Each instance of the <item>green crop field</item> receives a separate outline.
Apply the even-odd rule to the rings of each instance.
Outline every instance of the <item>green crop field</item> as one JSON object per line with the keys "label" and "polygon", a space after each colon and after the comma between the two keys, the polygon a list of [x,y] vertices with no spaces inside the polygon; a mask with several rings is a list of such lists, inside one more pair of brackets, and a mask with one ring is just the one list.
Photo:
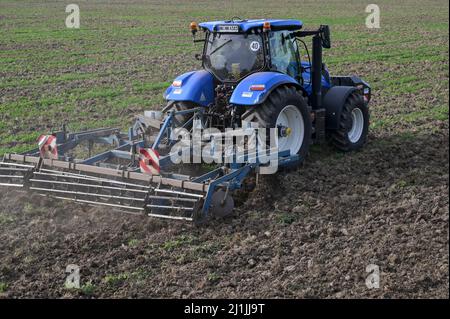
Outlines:
{"label": "green crop field", "polygon": [[[359,152],[344,155],[327,146],[313,146],[304,167],[260,184],[236,210],[236,217],[200,228],[190,225],[111,214],[106,210],[55,202],[10,191],[0,193],[0,297],[198,297],[291,298],[295,297],[448,298],[448,178],[449,98],[449,5],[447,0],[377,0],[381,15],[380,29],[367,29],[365,7],[373,1],[341,0],[322,1],[266,0],[235,1],[131,0],[10,1],[0,0],[0,155],[35,148],[38,135],[60,128],[65,123],[71,131],[112,126],[127,129],[139,113],[164,106],[163,91],[177,75],[202,67],[193,54],[201,52],[201,44],[193,44],[188,23],[233,18],[301,18],[307,30],[327,23],[331,29],[332,48],[324,51],[324,60],[332,75],[358,75],[372,85],[370,133],[366,147]],[[75,291],[64,288],[65,266],[73,263],[81,266],[83,287]],[[372,262],[381,266],[382,289],[368,290],[364,283],[366,266]],[[80,29],[66,29],[66,5],[73,2],[80,6]]]}
{"label": "green crop field", "polygon": [[325,61],[333,74],[358,74],[372,84],[374,91],[372,126],[375,134],[392,129],[393,125],[401,123],[401,131],[431,130],[434,120],[445,121],[448,117],[448,7],[444,1],[380,1],[381,29],[367,29],[365,25],[365,4],[360,1],[297,2],[293,1],[228,1],[224,3],[201,1],[192,2],[174,1],[133,1],[124,3],[119,1],[79,1],[81,24],[80,30],[65,28],[65,2],[25,1],[1,1],[0,5],[1,40],[0,45],[0,153],[24,151],[32,145],[40,133],[59,128],[65,122],[74,130],[86,128],[109,126],[127,127],[132,121],[135,114],[147,109],[159,108],[164,104],[162,93],[176,75],[200,67],[193,55],[201,50],[201,44],[193,45],[187,28],[191,20],[201,21],[225,18],[237,15],[249,18],[271,16],[274,11],[279,18],[301,18],[307,26],[315,27],[319,24],[330,24],[332,31],[333,49],[325,51]]}

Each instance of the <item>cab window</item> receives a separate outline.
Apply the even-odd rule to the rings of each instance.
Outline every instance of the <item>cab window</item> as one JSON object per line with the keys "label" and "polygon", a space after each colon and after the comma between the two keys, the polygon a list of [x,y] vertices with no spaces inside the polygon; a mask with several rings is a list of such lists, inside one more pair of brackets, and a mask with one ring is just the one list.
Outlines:
{"label": "cab window", "polygon": [[270,53],[271,57],[272,69],[289,75],[294,78],[299,75],[299,71],[298,48],[295,39],[289,38],[289,31],[276,31],[270,33],[269,37]]}
{"label": "cab window", "polygon": [[210,33],[207,39],[204,66],[207,70],[211,71],[218,78],[223,81],[237,81],[251,73],[263,69],[264,65],[264,59],[263,40],[261,35],[253,34],[232,34]]}

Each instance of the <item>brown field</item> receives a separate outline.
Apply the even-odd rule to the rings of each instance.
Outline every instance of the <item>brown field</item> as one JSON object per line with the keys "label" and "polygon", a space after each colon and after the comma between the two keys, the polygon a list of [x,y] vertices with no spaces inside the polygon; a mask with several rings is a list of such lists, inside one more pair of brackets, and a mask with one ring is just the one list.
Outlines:
{"label": "brown field", "polygon": [[[8,298],[52,297],[215,298],[449,298],[449,292],[449,124],[449,5],[447,1],[378,1],[381,11],[381,30],[370,30],[365,27],[365,4],[358,1],[213,1],[77,1],[81,11],[81,29],[71,30],[64,28],[66,2],[0,1],[0,153],[23,151],[31,147],[39,134],[67,122],[72,130],[112,125],[127,128],[139,112],[164,106],[162,91],[176,75],[200,67],[193,56],[201,47],[193,44],[187,27],[191,20],[204,21],[239,16],[243,18],[269,17],[302,19],[307,27],[328,23],[332,30],[332,49],[324,51],[324,59],[332,74],[357,74],[373,86],[374,96],[371,105],[371,130],[368,143],[362,151],[349,154],[338,153],[331,146],[313,147],[305,164],[300,169],[264,178],[232,217],[200,226],[149,219],[66,203],[0,188],[0,296]],[[80,265],[82,287],[76,290],[64,288],[67,264]],[[369,290],[365,284],[369,263],[380,266],[381,288]]]}

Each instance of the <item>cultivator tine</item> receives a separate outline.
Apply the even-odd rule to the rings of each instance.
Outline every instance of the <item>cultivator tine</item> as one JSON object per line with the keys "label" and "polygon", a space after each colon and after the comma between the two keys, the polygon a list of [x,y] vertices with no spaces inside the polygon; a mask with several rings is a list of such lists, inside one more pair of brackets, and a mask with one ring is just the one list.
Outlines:
{"label": "cultivator tine", "polygon": [[184,191],[174,190],[173,188],[167,189],[161,188],[161,184],[153,190],[151,195],[147,196],[147,202],[145,206],[147,210],[147,215],[149,216],[169,219],[193,221],[195,215],[202,203],[204,195]]}
{"label": "cultivator tine", "polygon": [[144,209],[140,207],[134,207],[121,205],[106,203],[101,203],[103,202],[84,200],[75,198],[67,197],[56,196],[52,196],[53,198],[66,200],[78,202],[79,203],[90,204],[93,206],[98,206],[96,205],[114,207],[116,208],[129,209],[141,211],[145,210]]}
{"label": "cultivator tine", "polygon": [[193,193],[189,193],[181,191],[177,191],[162,189],[155,189],[155,192],[158,193],[164,193],[178,195],[192,197],[198,198],[202,198],[204,196],[202,195]]}
{"label": "cultivator tine", "polygon": [[34,167],[35,166],[21,164],[9,163],[0,162],[0,186],[6,186],[10,187],[23,188],[25,184],[27,177]]}
{"label": "cultivator tine", "polygon": [[59,170],[42,167],[42,162],[40,161],[34,165],[30,165],[7,162],[0,162],[0,186],[4,186],[26,188],[41,195],[59,199],[71,201],[93,206],[102,206],[114,208],[134,214],[167,219],[192,221],[203,200],[204,195],[174,187],[164,186],[160,183],[154,186],[130,179],[110,178],[99,175],[84,174],[78,171]]}
{"label": "cultivator tine", "polygon": [[43,169],[45,170],[35,171],[32,178],[29,179],[30,184],[29,189],[39,193],[44,194],[61,199],[69,200],[81,203],[112,207],[123,209],[129,209],[135,211],[144,211],[145,198],[148,191],[142,185],[122,182],[93,176]]}
{"label": "cultivator tine", "polygon": [[190,217],[172,216],[160,214],[155,214],[149,213],[148,216],[151,217],[161,218],[166,219],[179,220],[190,221],[194,221],[194,218]]}
{"label": "cultivator tine", "polygon": [[30,187],[30,189],[42,192],[50,192],[64,194],[74,195],[85,196],[89,196],[103,198],[111,199],[124,200],[140,201],[144,202],[145,200],[146,199],[134,198],[133,198],[121,196],[108,195],[104,194],[88,193],[76,191],[69,191],[54,189],[50,189],[35,187]]}
{"label": "cultivator tine", "polygon": [[158,196],[150,195],[149,198],[154,199],[170,200],[174,200],[184,202],[189,202],[194,203],[198,201],[199,200],[188,198],[177,198],[166,196]]}
{"label": "cultivator tine", "polygon": [[124,186],[128,186],[135,187],[137,192],[138,190],[139,192],[139,187],[141,192],[147,192],[148,190],[148,186],[138,184],[123,182],[124,181],[113,180],[106,178],[97,177],[84,174],[80,174],[71,172],[51,170],[47,169],[40,169],[39,172],[34,173],[37,174],[42,174],[48,176],[60,176],[62,175],[68,178],[78,179],[83,180],[91,180],[108,182],[112,183],[116,185]]}

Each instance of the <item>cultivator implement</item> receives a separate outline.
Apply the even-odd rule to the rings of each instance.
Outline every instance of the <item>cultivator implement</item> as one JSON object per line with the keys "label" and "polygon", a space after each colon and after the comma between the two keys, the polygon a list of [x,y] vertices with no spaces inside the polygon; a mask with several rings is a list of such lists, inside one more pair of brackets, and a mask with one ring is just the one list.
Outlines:
{"label": "cultivator implement", "polygon": [[[115,128],[100,129],[73,134],[67,132],[65,127],[60,131],[38,139],[38,148],[22,154],[6,154],[0,164],[0,186],[22,189],[57,199],[76,202],[88,205],[101,206],[129,213],[176,220],[200,221],[210,216],[222,217],[231,213],[234,207],[232,192],[240,188],[245,177],[260,165],[256,159],[252,159],[249,153],[243,154],[247,161],[240,159],[240,163],[236,163],[236,154],[218,154],[225,163],[225,156],[234,156],[235,161],[201,170],[200,174],[192,175],[180,174],[181,167],[187,168],[184,164],[178,165],[171,161],[172,151],[160,156],[157,150],[164,140],[174,144],[177,140],[171,140],[171,131],[178,125],[174,120],[177,115],[187,113],[170,111],[164,120],[156,121],[150,116],[140,116],[126,135]],[[160,128],[155,135],[149,137],[149,123]],[[195,109],[188,111],[196,114],[192,117],[201,116],[201,110]],[[185,144],[182,149],[192,151],[193,146]],[[224,135],[211,134],[215,139],[223,139]],[[295,157],[286,157],[290,161],[294,161]]]}
{"label": "cultivator implement", "polygon": [[[152,111],[140,115],[127,133],[115,128],[103,128],[77,133],[68,133],[65,127],[60,131],[38,137],[37,148],[21,154],[6,154],[0,165],[0,186],[29,190],[45,196],[92,205],[103,206],[132,213],[170,219],[201,221],[211,216],[221,217],[231,214],[234,206],[232,194],[243,187],[244,181],[250,173],[261,174],[275,173],[280,167],[295,165],[302,161],[308,152],[311,143],[323,143],[327,138],[340,150],[345,152],[360,149],[364,144],[368,135],[369,115],[368,104],[371,98],[371,87],[357,76],[331,76],[322,61],[322,48],[330,48],[330,31],[328,26],[322,24],[317,30],[302,30],[303,23],[298,20],[275,20],[267,19],[249,20],[231,19],[190,25],[194,41],[205,43],[201,57],[203,69],[186,73],[177,77],[163,94],[168,103],[160,112]],[[307,49],[308,61],[301,61],[298,42],[305,44],[304,37],[312,37],[312,60]],[[195,40],[196,32],[204,31],[204,40]],[[276,52],[296,52],[295,60],[289,55]]]}
{"label": "cultivator implement", "polygon": [[[150,178],[143,174],[117,170],[92,167],[86,169],[86,165],[65,165],[69,163],[59,161],[41,162],[34,157],[7,155],[4,162],[0,163],[0,169],[3,173],[0,177],[0,185],[25,189],[58,199],[67,200],[90,205],[105,206],[136,214],[145,214],[149,216],[173,219],[188,220],[193,220],[195,216],[200,210],[207,188],[204,184],[187,184],[173,180],[173,181],[161,178]],[[18,164],[19,161],[26,164]],[[44,167],[53,167],[49,169]]]}

